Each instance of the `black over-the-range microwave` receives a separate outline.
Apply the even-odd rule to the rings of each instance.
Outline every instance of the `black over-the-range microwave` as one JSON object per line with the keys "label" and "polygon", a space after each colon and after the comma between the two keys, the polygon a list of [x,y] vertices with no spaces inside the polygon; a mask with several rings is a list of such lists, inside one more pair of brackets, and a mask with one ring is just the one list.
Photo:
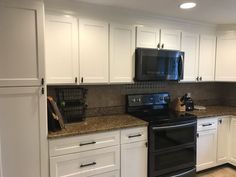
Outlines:
{"label": "black over-the-range microwave", "polygon": [[172,50],[163,50],[153,49],[141,48],[137,48],[135,52],[135,76],[134,80],[137,81],[162,81],[167,80],[178,81],[182,79],[183,79],[184,63],[184,52]]}

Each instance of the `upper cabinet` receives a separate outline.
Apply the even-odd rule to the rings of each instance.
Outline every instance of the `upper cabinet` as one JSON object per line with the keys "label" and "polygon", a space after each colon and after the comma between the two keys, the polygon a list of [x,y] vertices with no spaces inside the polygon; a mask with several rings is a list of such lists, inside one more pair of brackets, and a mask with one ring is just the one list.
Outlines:
{"label": "upper cabinet", "polygon": [[0,86],[37,86],[41,85],[41,79],[44,78],[44,33],[43,4],[39,2],[30,2],[24,3],[20,2],[12,2],[7,3],[2,2],[0,5],[0,24],[1,22],[0,34]]}
{"label": "upper cabinet", "polygon": [[132,26],[127,25],[111,24],[110,27],[110,78],[110,82],[113,83],[124,83],[128,82],[128,83],[132,82],[133,78],[134,62],[135,40],[135,28]]}
{"label": "upper cabinet", "polygon": [[177,30],[161,30],[160,45],[161,48],[163,49],[176,50],[180,50],[181,38],[181,31]]}
{"label": "upper cabinet", "polygon": [[147,48],[154,48],[165,49],[176,50],[180,50],[181,36],[181,32],[178,30],[161,30],[157,28],[143,27],[137,27],[137,36],[136,47]]}
{"label": "upper cabinet", "polygon": [[219,33],[217,40],[217,49],[216,68],[216,80],[219,81],[236,81],[236,71],[235,67],[236,61],[236,32],[228,32],[220,34]]}
{"label": "upper cabinet", "polygon": [[136,47],[145,48],[157,48],[160,40],[160,29],[148,27],[137,27],[136,43]]}
{"label": "upper cabinet", "polygon": [[46,49],[46,76],[48,84],[77,84],[78,70],[79,67],[78,62],[78,39],[77,20],[72,17],[58,16],[46,15],[46,33],[45,37]]}
{"label": "upper cabinet", "polygon": [[200,38],[200,42],[199,61],[199,80],[202,81],[214,81],[215,79],[215,71],[216,47],[216,36],[210,35],[201,35]]}
{"label": "upper cabinet", "polygon": [[182,37],[181,50],[185,52],[184,61],[184,77],[183,81],[189,82],[194,81],[196,81],[196,79],[198,76],[198,72],[199,46],[199,34],[183,32],[182,35]]}
{"label": "upper cabinet", "polygon": [[79,47],[80,69],[80,79],[81,83],[87,84],[98,83],[108,83],[108,52],[108,42],[109,44],[108,37],[108,30],[109,32],[108,26],[109,26],[107,22],[99,21],[88,20],[84,19],[80,19],[79,22]]}

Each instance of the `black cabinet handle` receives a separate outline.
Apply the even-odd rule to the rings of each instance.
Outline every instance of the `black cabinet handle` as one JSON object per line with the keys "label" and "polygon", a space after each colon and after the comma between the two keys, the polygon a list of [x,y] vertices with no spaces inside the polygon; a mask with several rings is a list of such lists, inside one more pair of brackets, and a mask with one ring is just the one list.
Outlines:
{"label": "black cabinet handle", "polygon": [[196,80],[199,81],[199,77],[197,77]]}
{"label": "black cabinet handle", "polygon": [[213,125],[210,123],[208,124],[204,124],[201,126],[205,127]]}
{"label": "black cabinet handle", "polygon": [[80,146],[84,146],[89,145],[96,144],[96,142],[94,140],[93,142],[83,143],[80,144]]}
{"label": "black cabinet handle", "polygon": [[160,49],[160,43],[158,43],[157,48]]}
{"label": "black cabinet handle", "polygon": [[133,138],[142,136],[142,134],[138,134],[136,135],[131,135],[127,137],[129,138]]}
{"label": "black cabinet handle", "polygon": [[82,168],[95,165],[98,164],[96,162],[92,162],[92,163],[85,164],[81,164],[80,167],[81,168]]}
{"label": "black cabinet handle", "polygon": [[162,44],[162,49],[164,49],[164,44]]}
{"label": "black cabinet handle", "polygon": [[219,121],[219,122],[221,125],[223,121],[222,120],[221,118]]}
{"label": "black cabinet handle", "polygon": [[82,84],[84,80],[82,76],[81,81]]}
{"label": "black cabinet handle", "polygon": [[197,133],[197,138],[199,138],[199,133]]}
{"label": "black cabinet handle", "polygon": [[79,78],[75,77],[75,83],[77,83],[78,79]]}
{"label": "black cabinet handle", "polygon": [[200,81],[202,81],[202,77],[200,77]]}

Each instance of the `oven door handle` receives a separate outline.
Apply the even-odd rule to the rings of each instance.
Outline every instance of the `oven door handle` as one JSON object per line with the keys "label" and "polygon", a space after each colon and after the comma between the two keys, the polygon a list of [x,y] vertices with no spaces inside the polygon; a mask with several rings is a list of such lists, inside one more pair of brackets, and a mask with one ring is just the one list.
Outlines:
{"label": "oven door handle", "polygon": [[178,125],[169,126],[157,127],[152,127],[153,130],[160,130],[165,129],[178,128],[187,126],[196,124],[196,122],[191,122],[193,123],[189,123]]}
{"label": "oven door handle", "polygon": [[172,177],[180,177],[189,173],[196,171],[196,168],[192,169],[188,171],[184,172],[183,173],[171,176]]}

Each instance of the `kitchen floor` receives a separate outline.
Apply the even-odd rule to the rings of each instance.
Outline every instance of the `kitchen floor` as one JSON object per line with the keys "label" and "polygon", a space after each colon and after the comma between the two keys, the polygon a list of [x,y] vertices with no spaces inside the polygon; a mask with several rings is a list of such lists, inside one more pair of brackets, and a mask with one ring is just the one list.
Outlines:
{"label": "kitchen floor", "polygon": [[236,177],[236,169],[234,169],[230,167],[222,167],[208,171],[197,174],[197,177]]}

